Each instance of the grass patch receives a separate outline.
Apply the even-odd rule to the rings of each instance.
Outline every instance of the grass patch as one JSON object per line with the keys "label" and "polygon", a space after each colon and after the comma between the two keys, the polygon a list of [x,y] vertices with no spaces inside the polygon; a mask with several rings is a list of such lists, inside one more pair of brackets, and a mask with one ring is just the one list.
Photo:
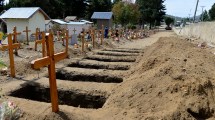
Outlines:
{"label": "grass patch", "polygon": [[7,66],[1,59],[0,62],[0,68],[3,68]]}

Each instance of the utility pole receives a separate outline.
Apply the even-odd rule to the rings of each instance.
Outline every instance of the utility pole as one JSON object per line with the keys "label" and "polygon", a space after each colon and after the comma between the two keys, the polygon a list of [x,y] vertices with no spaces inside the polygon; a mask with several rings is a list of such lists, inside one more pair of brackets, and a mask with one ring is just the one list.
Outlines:
{"label": "utility pole", "polygon": [[187,14],[189,15],[189,21],[191,24],[191,22],[190,18],[191,14]]}
{"label": "utility pole", "polygon": [[196,7],[194,15],[193,23],[195,23],[196,15],[197,10],[198,6],[199,0],[197,0]]}
{"label": "utility pole", "polygon": [[205,6],[201,6],[202,8],[202,13],[201,18],[203,22],[203,16],[204,18],[203,14],[203,10]]}

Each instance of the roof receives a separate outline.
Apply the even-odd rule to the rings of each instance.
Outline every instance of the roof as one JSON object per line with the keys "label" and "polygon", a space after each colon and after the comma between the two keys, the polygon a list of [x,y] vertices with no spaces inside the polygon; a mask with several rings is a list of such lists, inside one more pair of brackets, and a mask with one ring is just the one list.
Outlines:
{"label": "roof", "polygon": [[52,21],[59,24],[64,25],[84,25],[86,23],[84,22],[66,22],[60,19],[53,19]]}
{"label": "roof", "polygon": [[86,20],[80,20],[80,22],[84,22],[87,23],[92,24],[94,23]]}
{"label": "roof", "polygon": [[44,16],[46,20],[49,20],[50,18],[41,8],[37,7],[21,7],[17,8],[11,8],[5,12],[0,16],[0,18],[7,19],[28,19],[32,17],[37,11],[41,12]]}
{"label": "roof", "polygon": [[52,20],[45,20],[45,24],[49,24],[51,21]]}
{"label": "roof", "polygon": [[65,21],[73,21],[77,19],[77,16],[67,16],[65,19]]}
{"label": "roof", "polygon": [[112,12],[94,12],[91,18],[92,19],[111,19],[113,14]]}

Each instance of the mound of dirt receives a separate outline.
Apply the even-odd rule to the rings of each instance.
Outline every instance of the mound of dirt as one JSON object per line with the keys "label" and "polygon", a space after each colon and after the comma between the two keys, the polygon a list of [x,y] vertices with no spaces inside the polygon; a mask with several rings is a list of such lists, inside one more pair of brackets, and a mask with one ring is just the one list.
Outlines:
{"label": "mound of dirt", "polygon": [[210,119],[214,119],[215,98],[214,94],[215,74],[215,56],[206,49],[202,49],[191,43],[183,39],[180,39],[176,37],[164,37],[166,38],[161,38],[153,45],[145,49],[141,58],[134,68],[125,76],[126,80],[116,88],[114,90],[104,106],[104,110],[110,111],[104,117],[112,116],[112,119],[119,119],[128,118],[132,119],[163,120],[165,119],[170,120]]}

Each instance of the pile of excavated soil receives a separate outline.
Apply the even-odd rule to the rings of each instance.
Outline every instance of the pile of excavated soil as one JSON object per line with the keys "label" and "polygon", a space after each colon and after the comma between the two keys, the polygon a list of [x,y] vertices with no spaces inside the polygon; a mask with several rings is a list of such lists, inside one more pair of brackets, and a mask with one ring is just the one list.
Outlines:
{"label": "pile of excavated soil", "polygon": [[140,60],[125,77],[125,81],[113,90],[112,94],[105,104],[103,110],[108,113],[101,117],[112,119],[133,119],[162,120],[166,119],[171,120],[209,119],[215,119],[214,115],[215,101],[214,87],[215,81],[215,56],[207,50],[200,48],[186,40],[175,37],[165,37],[160,39],[151,46],[145,49],[143,54]]}

